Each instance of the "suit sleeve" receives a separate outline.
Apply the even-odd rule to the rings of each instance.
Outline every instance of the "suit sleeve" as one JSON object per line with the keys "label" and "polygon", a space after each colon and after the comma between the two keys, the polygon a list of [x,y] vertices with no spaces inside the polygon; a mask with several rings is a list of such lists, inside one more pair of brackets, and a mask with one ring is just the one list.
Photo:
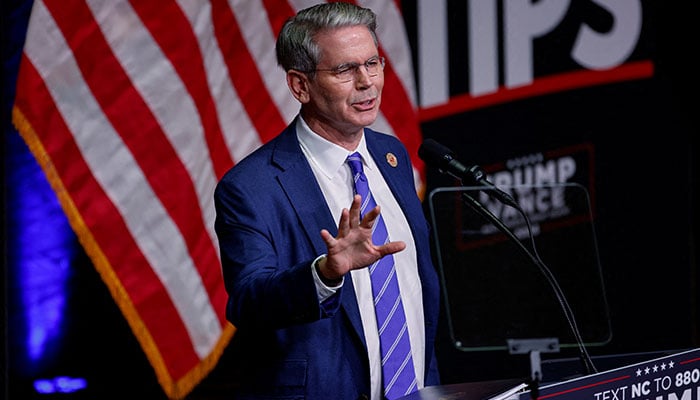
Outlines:
{"label": "suit sleeve", "polygon": [[295,221],[286,199],[270,187],[265,187],[267,180],[260,179],[256,182],[240,178],[242,174],[228,174],[218,184],[214,195],[216,214],[215,229],[219,240],[223,277],[229,296],[226,309],[227,319],[237,327],[250,326],[281,328],[317,320],[327,315],[320,307],[310,267],[314,257],[311,249],[306,249]]}

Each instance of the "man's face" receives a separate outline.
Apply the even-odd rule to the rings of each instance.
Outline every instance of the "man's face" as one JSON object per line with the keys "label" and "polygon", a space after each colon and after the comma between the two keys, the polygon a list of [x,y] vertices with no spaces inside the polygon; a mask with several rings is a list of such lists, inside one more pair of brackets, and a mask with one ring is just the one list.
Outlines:
{"label": "man's face", "polygon": [[[315,78],[309,81],[309,100],[304,106],[304,118],[313,130],[323,132],[332,137],[354,135],[375,121],[378,115],[384,81],[384,75],[381,66],[373,77],[363,65],[372,58],[376,61],[378,50],[368,29],[363,26],[355,26],[326,31],[316,35],[316,41],[322,51]],[[361,65],[351,72],[352,79],[346,81],[332,70],[341,65]]]}

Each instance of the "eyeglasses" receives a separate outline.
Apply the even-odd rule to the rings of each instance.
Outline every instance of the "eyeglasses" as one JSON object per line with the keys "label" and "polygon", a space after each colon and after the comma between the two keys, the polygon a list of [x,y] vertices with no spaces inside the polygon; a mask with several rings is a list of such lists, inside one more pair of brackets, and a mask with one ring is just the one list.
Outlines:
{"label": "eyeglasses", "polygon": [[385,65],[385,58],[380,56],[374,56],[361,64],[357,63],[345,63],[330,69],[316,69],[312,71],[306,71],[309,72],[330,72],[340,82],[349,82],[355,78],[360,67],[364,66],[369,76],[372,77],[377,76],[383,69]]}

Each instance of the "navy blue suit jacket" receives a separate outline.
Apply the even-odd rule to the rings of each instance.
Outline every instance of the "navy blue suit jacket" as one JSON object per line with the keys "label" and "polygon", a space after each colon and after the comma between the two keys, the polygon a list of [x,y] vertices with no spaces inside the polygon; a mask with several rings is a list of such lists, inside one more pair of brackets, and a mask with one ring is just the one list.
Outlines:
{"label": "navy blue suit jacket", "polygon": [[[215,191],[216,231],[219,239],[225,284],[228,292],[227,317],[237,328],[230,349],[238,398],[333,399],[349,399],[368,398],[370,391],[369,364],[361,320],[352,282],[348,275],[334,302],[320,307],[310,266],[315,258],[327,251],[319,232],[324,228],[336,236],[337,227],[311,169],[299,146],[293,122],[278,136],[242,160],[221,179]],[[405,147],[395,137],[365,129],[367,147],[405,214],[416,242],[419,273],[422,282],[426,343],[426,386],[439,384],[434,348],[439,312],[439,281],[431,259],[429,228],[413,183],[412,165]],[[397,156],[398,166],[393,168],[384,160],[388,151]]]}

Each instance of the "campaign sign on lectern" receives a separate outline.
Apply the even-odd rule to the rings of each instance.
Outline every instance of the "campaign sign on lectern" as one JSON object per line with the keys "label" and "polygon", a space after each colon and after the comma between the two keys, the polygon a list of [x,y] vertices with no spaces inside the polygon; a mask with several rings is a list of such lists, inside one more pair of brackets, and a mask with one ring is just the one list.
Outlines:
{"label": "campaign sign on lectern", "polygon": [[[665,357],[574,379],[552,385],[542,386],[539,390],[539,399],[572,400],[700,400],[700,349],[694,349]],[[531,392],[525,392],[518,395],[518,400],[531,400]]]}

